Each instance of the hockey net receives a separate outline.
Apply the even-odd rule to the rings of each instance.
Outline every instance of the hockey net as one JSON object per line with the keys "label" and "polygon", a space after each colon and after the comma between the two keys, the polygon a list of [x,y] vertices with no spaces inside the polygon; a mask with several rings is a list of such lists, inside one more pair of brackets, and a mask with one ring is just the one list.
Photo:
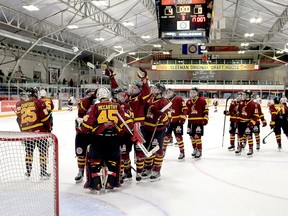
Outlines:
{"label": "hockey net", "polygon": [[58,144],[57,137],[50,133],[11,132],[5,131],[0,131],[0,198],[1,202],[0,215],[50,215],[59,215],[59,200],[58,177]]}

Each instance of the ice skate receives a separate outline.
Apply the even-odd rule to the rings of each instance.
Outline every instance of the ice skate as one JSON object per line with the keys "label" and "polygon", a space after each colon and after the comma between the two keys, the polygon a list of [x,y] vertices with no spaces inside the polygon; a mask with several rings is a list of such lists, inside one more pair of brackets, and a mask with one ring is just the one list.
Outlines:
{"label": "ice skate", "polygon": [[197,150],[196,154],[195,155],[195,159],[200,159],[202,156],[202,150]]}
{"label": "ice skate", "polygon": [[228,151],[234,151],[235,149],[235,147],[236,146],[232,145],[228,147]]}
{"label": "ice skate", "polygon": [[278,150],[281,151],[282,150],[282,146],[281,143],[278,143]]}
{"label": "ice skate", "polygon": [[51,175],[52,174],[45,172],[47,171],[41,171],[40,177],[44,179],[49,179]]}
{"label": "ice skate", "polygon": [[248,157],[252,157],[253,155],[253,149],[249,149],[249,152],[247,154]]}
{"label": "ice skate", "polygon": [[241,147],[238,147],[236,151],[235,150],[235,154],[238,156],[241,155],[242,150]]}
{"label": "ice skate", "polygon": [[150,177],[150,181],[153,182],[161,180],[160,179],[160,172],[157,172],[153,171],[152,175]]}
{"label": "ice skate", "polygon": [[190,155],[193,157],[195,157],[197,150],[198,149],[194,149],[192,154]]}
{"label": "ice skate", "polygon": [[138,182],[142,180],[141,173],[137,173],[136,176],[136,181],[138,181]]}
{"label": "ice skate", "polygon": [[78,183],[82,182],[84,174],[84,172],[83,171],[79,171],[76,177],[75,178],[75,182]]}
{"label": "ice skate", "polygon": [[144,170],[141,175],[142,179],[148,179],[151,175],[151,170]]}
{"label": "ice skate", "polygon": [[256,146],[256,150],[259,151],[260,151],[260,144],[257,144]]}
{"label": "ice skate", "polygon": [[178,160],[181,161],[185,160],[185,154],[184,153],[180,153],[178,157]]}

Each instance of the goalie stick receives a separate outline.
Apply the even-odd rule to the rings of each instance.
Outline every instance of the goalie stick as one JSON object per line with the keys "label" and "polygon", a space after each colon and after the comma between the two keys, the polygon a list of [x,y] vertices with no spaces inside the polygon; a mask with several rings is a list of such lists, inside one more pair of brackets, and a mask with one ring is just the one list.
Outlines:
{"label": "goalie stick", "polygon": [[267,137],[273,133],[274,131],[273,129],[269,134],[264,137],[262,141],[263,144],[266,144],[266,141],[265,141]]}
{"label": "goalie stick", "polygon": [[[226,113],[224,116],[224,124],[223,129],[222,144],[222,148],[224,144],[225,127],[226,123]],[[232,94],[230,94],[226,100],[225,105],[225,110],[227,110],[227,107],[228,101],[231,97]]]}
{"label": "goalie stick", "polygon": [[[138,139],[137,142],[137,144],[145,155],[147,157],[151,157],[155,152],[159,150],[159,146],[157,146],[150,151],[148,153],[148,151],[143,144],[144,143],[146,142],[143,137],[143,136],[140,135],[141,142],[140,143]],[[118,112],[116,113],[118,117],[130,133],[134,138],[134,135],[130,128],[120,114]],[[140,131],[140,123],[135,123],[134,125],[134,129],[138,131]],[[140,134],[139,132],[138,134]]]}

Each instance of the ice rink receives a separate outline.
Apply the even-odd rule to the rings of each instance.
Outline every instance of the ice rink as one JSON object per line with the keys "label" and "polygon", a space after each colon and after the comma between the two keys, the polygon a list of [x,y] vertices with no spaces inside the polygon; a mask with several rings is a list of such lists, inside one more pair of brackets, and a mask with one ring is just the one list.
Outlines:
{"label": "ice rink", "polygon": [[[255,150],[252,158],[246,157],[247,149],[239,156],[235,156],[235,153],[227,150],[229,143],[229,116],[226,120],[226,130],[224,138],[224,148],[222,145],[224,117],[223,113],[224,107],[219,107],[217,112],[213,112],[214,108],[210,106],[209,122],[205,129],[205,134],[203,140],[203,155],[201,160],[196,161],[191,157],[192,149],[189,137],[186,133],[186,128],[184,137],[186,158],[182,163],[177,160],[179,149],[174,146],[168,146],[161,173],[161,181],[151,183],[148,179],[137,183],[135,179],[135,172],[132,181],[126,182],[120,187],[109,193],[99,195],[91,194],[89,190],[83,188],[84,182],[75,185],[74,178],[78,172],[77,164],[74,152],[74,140],[75,136],[74,121],[78,111],[53,112],[54,122],[54,128],[53,133],[59,138],[60,210],[60,216],[91,216],[125,216],[191,216],[195,215],[200,216],[272,216],[287,216],[288,208],[288,142],[285,136],[282,136],[282,151],[278,152],[274,134],[271,134],[267,139],[267,144],[262,144],[259,153]],[[19,131],[15,117],[0,118],[0,131]],[[267,108],[262,108],[268,123],[267,127],[261,129],[261,141],[271,130],[269,126],[270,116]]]}

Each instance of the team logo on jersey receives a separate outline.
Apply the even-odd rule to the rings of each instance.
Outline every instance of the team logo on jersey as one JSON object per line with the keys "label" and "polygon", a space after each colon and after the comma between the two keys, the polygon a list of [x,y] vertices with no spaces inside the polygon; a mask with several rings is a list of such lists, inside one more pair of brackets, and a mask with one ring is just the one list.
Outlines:
{"label": "team logo on jersey", "polygon": [[76,150],[77,155],[78,154],[82,154],[83,153],[83,149],[80,147],[79,146]]}
{"label": "team logo on jersey", "polygon": [[201,133],[202,130],[200,126],[197,126],[196,131],[197,133]]}
{"label": "team logo on jersey", "polygon": [[159,143],[157,139],[153,139],[152,145],[154,146],[159,145]]}
{"label": "team logo on jersey", "polygon": [[198,114],[198,112],[195,108],[195,106],[194,104],[191,108],[191,114]]}
{"label": "team logo on jersey", "polygon": [[181,132],[181,127],[179,126],[176,127],[176,132]]}

